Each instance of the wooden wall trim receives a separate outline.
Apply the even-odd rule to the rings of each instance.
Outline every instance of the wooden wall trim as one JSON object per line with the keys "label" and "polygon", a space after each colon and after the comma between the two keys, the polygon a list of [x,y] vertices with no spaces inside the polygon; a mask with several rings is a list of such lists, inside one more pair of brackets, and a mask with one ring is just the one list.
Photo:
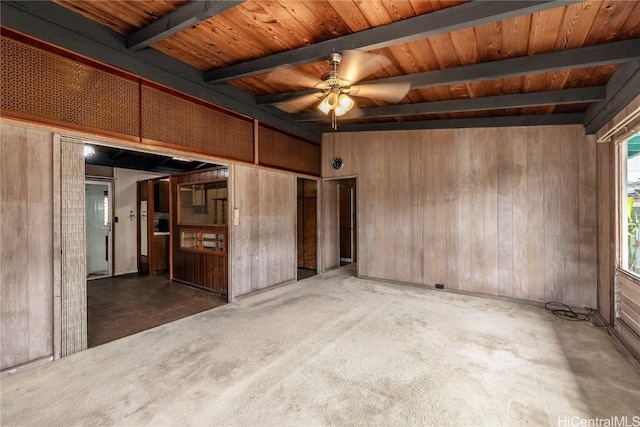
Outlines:
{"label": "wooden wall trim", "polygon": [[[616,125],[627,118],[628,116],[637,112],[640,107],[640,94],[628,105],[615,115],[613,119],[604,125],[596,134],[597,140],[600,141],[607,133],[611,132]],[[623,139],[632,132],[632,128],[625,128],[615,134],[611,142]]]}
{"label": "wooden wall trim", "polygon": [[62,286],[62,219],[61,166],[61,138],[60,134],[54,134],[53,137],[53,210],[52,214],[53,222],[53,309],[53,346],[54,352],[53,357],[55,361],[62,356],[62,332],[61,328],[62,304],[61,292]]}
{"label": "wooden wall trim", "polygon": [[236,249],[233,243],[236,238],[236,226],[234,223],[234,212],[236,208],[235,165],[231,164],[228,168],[228,176],[227,180],[228,186],[228,201],[227,205],[228,231],[228,251],[227,258],[229,275],[228,276],[227,299],[229,303],[236,301],[235,280],[235,257]]}

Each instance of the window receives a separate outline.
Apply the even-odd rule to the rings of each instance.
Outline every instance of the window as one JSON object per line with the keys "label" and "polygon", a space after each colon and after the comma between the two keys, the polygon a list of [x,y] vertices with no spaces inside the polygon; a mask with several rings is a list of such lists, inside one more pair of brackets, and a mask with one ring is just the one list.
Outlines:
{"label": "window", "polygon": [[178,223],[181,225],[226,225],[227,221],[227,184],[226,180],[216,180],[214,181],[178,184]]}
{"label": "window", "polygon": [[640,133],[636,133],[623,142],[621,148],[621,173],[622,190],[621,199],[621,231],[620,247],[622,259],[620,268],[636,275],[640,275]]}

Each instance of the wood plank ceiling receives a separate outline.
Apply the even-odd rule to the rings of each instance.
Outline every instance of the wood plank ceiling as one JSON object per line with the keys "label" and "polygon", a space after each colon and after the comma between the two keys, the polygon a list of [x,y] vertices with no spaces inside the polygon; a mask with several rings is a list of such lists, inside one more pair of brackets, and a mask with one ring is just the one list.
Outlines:
{"label": "wood plank ceiling", "polygon": [[[399,128],[408,123],[433,125],[451,119],[480,119],[510,116],[560,115],[579,121],[590,104],[604,99],[604,87],[622,63],[637,61],[640,56],[640,44],[620,44],[626,40],[640,41],[640,1],[577,1],[481,2],[481,6],[463,0],[419,1],[408,0],[278,1],[252,0],[243,2],[131,1],[122,0],[94,1],[56,0],[57,4],[128,37],[132,50],[144,49],[147,43],[154,49],[202,71],[208,83],[228,83],[254,96],[257,104],[271,112],[273,103],[305,89],[306,78],[269,78],[276,64],[296,63],[296,69],[317,79],[330,69],[327,59],[332,50],[358,43],[364,49],[385,57],[390,61],[387,66],[365,79],[372,81],[393,81],[411,76],[412,88],[400,102],[392,103],[366,98],[356,98],[361,117],[340,117],[340,130],[362,130],[380,123],[391,123]],[[319,116],[313,104],[304,114],[291,114],[290,120],[315,122]],[[415,27],[410,37],[397,36],[393,24],[399,21],[409,33]],[[415,19],[433,17],[435,35]],[[183,15],[184,24],[164,33],[155,31],[153,26],[170,28]],[[566,60],[551,53],[574,51],[577,59]],[[328,48],[321,56],[306,51],[323,44]],[[384,30],[356,40],[358,33],[377,28]],[[495,63],[493,68],[473,68],[477,64]],[[606,49],[589,51],[586,47],[606,45]],[[320,119],[322,131],[329,131],[328,125]],[[387,31],[389,40],[378,41]],[[512,11],[491,10],[500,6]]]}

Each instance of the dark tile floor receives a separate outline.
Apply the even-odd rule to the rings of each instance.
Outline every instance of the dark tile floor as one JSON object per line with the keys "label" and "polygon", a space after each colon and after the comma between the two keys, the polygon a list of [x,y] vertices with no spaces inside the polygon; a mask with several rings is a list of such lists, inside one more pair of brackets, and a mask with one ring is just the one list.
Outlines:
{"label": "dark tile floor", "polygon": [[90,348],[167,323],[225,304],[227,298],[190,286],[170,281],[167,275],[151,276],[133,274],[103,279],[87,281],[88,343]]}
{"label": "dark tile floor", "polygon": [[302,268],[298,268],[297,273],[297,280],[302,280],[316,275],[317,274],[316,270],[306,269]]}

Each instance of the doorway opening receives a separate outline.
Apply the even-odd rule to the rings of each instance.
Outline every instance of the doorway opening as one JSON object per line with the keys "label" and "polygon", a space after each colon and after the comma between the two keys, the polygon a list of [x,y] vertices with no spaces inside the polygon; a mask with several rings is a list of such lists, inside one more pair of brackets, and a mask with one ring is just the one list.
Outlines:
{"label": "doorway opening", "polygon": [[356,263],[357,243],[356,234],[356,178],[342,180],[338,181],[338,190],[339,250],[340,265],[342,266]]}
{"label": "doorway opening", "polygon": [[[225,304],[228,300],[221,293],[179,275],[174,278],[170,270],[174,263],[182,270],[199,271],[203,277],[214,276],[214,269],[201,270],[212,263],[192,262],[186,268],[180,257],[184,251],[177,237],[184,232],[184,224],[177,220],[178,211],[193,209],[184,197],[178,197],[177,190],[183,181],[203,183],[209,175],[216,175],[215,181],[226,181],[226,177],[217,176],[228,168],[206,162],[92,143],[85,143],[85,181],[87,292],[87,341],[90,348]],[[212,230],[226,237],[226,224],[206,222],[211,203],[212,191],[204,191],[207,202],[198,207],[199,216],[186,219],[190,231],[197,230],[204,236]],[[217,256],[222,259],[215,267],[224,271],[226,281],[226,245],[224,257],[207,248],[189,248],[183,255],[192,258]],[[147,190],[146,209],[140,209],[140,187]],[[141,249],[148,257],[149,263],[142,267],[139,262]],[[175,252],[172,262],[171,250]]]}
{"label": "doorway opening", "polygon": [[112,232],[111,216],[112,200],[112,187],[111,182],[85,181],[85,216],[86,238],[86,272],[87,280],[91,280],[108,277],[112,276]]}
{"label": "doorway opening", "polygon": [[318,181],[310,179],[298,178],[297,181],[297,279],[300,280],[313,276],[317,274],[317,203]]}

